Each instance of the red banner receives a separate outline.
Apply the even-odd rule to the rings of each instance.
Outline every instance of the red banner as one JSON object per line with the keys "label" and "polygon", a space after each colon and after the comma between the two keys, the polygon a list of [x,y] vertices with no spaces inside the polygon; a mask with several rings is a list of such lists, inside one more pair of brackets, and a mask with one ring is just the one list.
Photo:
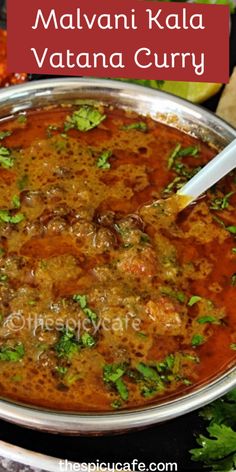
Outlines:
{"label": "red banner", "polygon": [[229,77],[229,7],[221,5],[202,5],[179,3],[168,3],[133,0],[99,0],[99,2],[86,0],[19,0],[8,0],[8,67],[10,72],[22,70],[32,73],[64,75],[107,77],[120,77],[184,81],[227,82]]}

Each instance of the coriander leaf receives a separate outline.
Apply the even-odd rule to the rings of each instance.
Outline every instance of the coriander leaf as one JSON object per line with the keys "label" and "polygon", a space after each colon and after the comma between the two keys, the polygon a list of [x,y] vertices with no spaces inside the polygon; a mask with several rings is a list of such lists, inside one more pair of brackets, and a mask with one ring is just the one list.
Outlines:
{"label": "coriander leaf", "polygon": [[217,198],[212,201],[210,207],[210,209],[218,211],[221,210],[227,209],[229,205],[229,200],[232,195],[234,195],[235,192],[229,192],[229,193],[225,195],[225,196],[221,198]]}
{"label": "coriander leaf", "polygon": [[159,383],[160,379],[159,375],[158,374],[154,368],[148,366],[143,363],[139,363],[136,367],[137,370],[142,374],[144,378]]}
{"label": "coriander leaf", "polygon": [[0,140],[2,140],[7,137],[11,135],[12,133],[12,131],[4,131],[0,132]]}
{"label": "coriander leaf", "polygon": [[135,130],[143,132],[147,132],[148,130],[147,124],[145,122],[139,121],[141,122],[130,123],[132,124],[122,126],[122,128],[121,129],[126,131]]}
{"label": "coriander leaf", "polygon": [[18,195],[14,195],[12,199],[12,203],[15,208],[20,208],[20,199]]}
{"label": "coriander leaf", "polygon": [[181,144],[177,144],[170,154],[168,158],[168,169],[171,169],[173,167],[175,159],[178,155],[179,152],[181,148]]}
{"label": "coriander leaf", "polygon": [[178,152],[178,156],[181,157],[190,156],[194,157],[198,156],[199,152],[199,147],[197,146],[188,146],[190,147],[183,148]]}
{"label": "coriander leaf", "polygon": [[93,322],[97,322],[98,318],[97,314],[87,306],[87,299],[86,295],[81,295],[77,294],[73,296],[73,300],[79,303],[81,308],[86,316]]}
{"label": "coriander leaf", "polygon": [[182,383],[187,386],[188,386],[192,385],[192,381],[188,380],[190,379],[185,378],[183,380],[182,378]]}
{"label": "coriander leaf", "polygon": [[18,213],[13,216],[10,215],[8,210],[0,210],[0,221],[7,223],[10,223],[15,224],[19,223],[25,219],[25,217],[22,213]]}
{"label": "coriander leaf", "polygon": [[23,358],[25,353],[23,344],[21,342],[13,347],[5,346],[1,346],[0,349],[0,361],[6,361],[17,362]]}
{"label": "coriander leaf", "polygon": [[234,273],[231,277],[231,284],[234,288],[236,285],[236,273]]}
{"label": "coriander leaf", "polygon": [[127,388],[124,382],[120,377],[116,382],[116,384],[115,382],[116,388],[122,400],[127,401],[129,396],[129,393]]}
{"label": "coriander leaf", "polygon": [[27,122],[27,116],[23,114],[20,114],[17,119],[18,123],[22,124]]}
{"label": "coriander leaf", "polygon": [[190,450],[191,455],[192,453],[192,460],[197,461],[201,460],[206,462],[206,464],[212,464],[212,461],[224,459],[229,455],[236,452],[236,432],[229,427],[224,425],[219,425],[214,423],[207,428],[210,438],[203,435],[199,435],[197,439],[197,443],[202,447]]}
{"label": "coriander leaf", "polygon": [[61,366],[57,366],[56,365],[55,370],[60,376],[63,376],[67,373],[68,369],[67,367]]}
{"label": "coriander leaf", "polygon": [[103,371],[103,378],[104,382],[109,384],[110,382],[115,387],[121,398],[121,399],[125,401],[128,400],[129,393],[127,388],[122,378],[126,371],[126,367],[122,364],[108,364],[104,366]]}
{"label": "coriander leaf", "polygon": [[214,217],[212,217],[214,221],[216,221],[221,227],[222,225],[222,227],[227,229],[223,220],[214,215],[212,216]]}
{"label": "coriander leaf", "polygon": [[98,316],[97,315],[94,311],[87,307],[85,308],[83,309],[85,310],[83,310],[85,314],[90,320],[91,321],[97,322],[96,321],[98,320]]}
{"label": "coriander leaf", "polygon": [[81,337],[81,340],[83,347],[87,347],[90,348],[94,346],[95,346],[96,342],[94,338],[88,333],[86,332],[87,333],[83,333]]}
{"label": "coriander leaf", "polygon": [[68,330],[64,329],[57,344],[54,347],[54,348],[59,358],[67,358],[69,359],[75,354],[79,351],[79,344],[77,339],[76,338],[75,333],[73,330],[69,329]]}
{"label": "coriander leaf", "polygon": [[65,131],[72,129],[78,130],[82,132],[86,132],[98,126],[106,117],[106,115],[101,114],[97,108],[87,105],[83,105],[80,109],[76,111],[70,116],[66,117],[65,127]]}
{"label": "coriander leaf", "polygon": [[231,349],[236,351],[236,343],[231,343],[230,346]]}
{"label": "coriander leaf", "polygon": [[176,176],[174,180],[169,183],[164,189],[164,193],[167,194],[171,193],[175,190],[179,189],[180,188],[184,185],[184,183],[183,179],[179,176]]}
{"label": "coriander leaf", "polygon": [[5,274],[0,274],[0,282],[6,282],[8,280],[8,276]]}
{"label": "coriander leaf", "polygon": [[236,234],[236,226],[233,225],[231,226],[226,227],[227,231],[228,231],[232,234]]}
{"label": "coriander leaf", "polygon": [[149,243],[150,242],[150,238],[146,233],[142,233],[140,237],[140,243],[145,244]]}
{"label": "coriander leaf", "polygon": [[81,308],[84,309],[86,307],[87,303],[87,299],[86,295],[82,295],[76,294],[73,296],[73,300],[79,303]]}
{"label": "coriander leaf", "polygon": [[0,148],[0,166],[7,169],[13,167],[14,163],[14,161],[11,157],[11,153],[10,150],[2,146]]}
{"label": "coriander leaf", "polygon": [[67,376],[66,379],[66,384],[70,386],[71,385],[72,385],[81,378],[79,374],[78,373],[76,374],[72,374]]}
{"label": "coriander leaf", "polygon": [[236,254],[236,247],[232,248],[232,253],[235,254]]}
{"label": "coriander leaf", "polygon": [[203,336],[199,334],[195,334],[192,338],[191,343],[193,347],[195,347],[199,346],[205,342],[205,340],[204,336]]}
{"label": "coriander leaf", "polygon": [[230,392],[226,394],[224,398],[228,401],[231,401],[236,403],[236,388],[234,388],[234,389],[230,391]]}
{"label": "coriander leaf", "polygon": [[156,394],[158,391],[163,390],[164,386],[163,382],[161,378],[156,369],[147,365],[143,363],[139,363],[136,367],[137,372],[142,376],[136,380],[140,383],[140,391],[142,395],[146,398],[150,397]]}
{"label": "coriander leaf", "polygon": [[233,391],[223,397],[204,407],[200,414],[201,417],[210,422],[210,424],[224,424],[228,426],[234,427],[236,424],[236,417],[235,398],[234,398],[236,390],[234,389]]}
{"label": "coriander leaf", "polygon": [[25,217],[22,213],[18,213],[15,215],[10,217],[10,223],[16,224],[19,223],[25,219]]}
{"label": "coriander leaf", "polygon": [[188,304],[188,306],[192,307],[194,305],[203,299],[201,298],[203,297],[197,296],[192,296],[189,301]]}
{"label": "coriander leaf", "polygon": [[123,376],[126,370],[124,366],[121,364],[108,364],[104,366],[103,371],[103,378],[106,383],[112,382],[114,383]]}
{"label": "coriander leaf", "polygon": [[200,324],[210,323],[215,324],[219,324],[219,320],[213,316],[209,316],[211,315],[207,316],[204,316],[197,319],[197,322]]}
{"label": "coriander leaf", "polygon": [[162,373],[166,371],[172,371],[173,368],[175,363],[175,356],[172,354],[171,354],[167,356],[166,357],[163,361],[158,362],[156,365],[158,372]]}
{"label": "coriander leaf", "polygon": [[171,153],[168,158],[168,169],[174,168],[175,160],[179,157],[193,156],[193,157],[197,156],[199,152],[199,148],[196,146],[192,146],[184,148],[182,148],[181,144],[177,144]]}
{"label": "coriander leaf", "polygon": [[108,161],[108,160],[112,155],[112,151],[108,150],[107,151],[103,151],[101,155],[99,157],[96,164],[98,168],[104,169],[110,169],[111,165]]}
{"label": "coriander leaf", "polygon": [[115,401],[111,403],[112,408],[117,409],[121,408],[122,404],[123,403],[119,400],[115,400]]}
{"label": "coriander leaf", "polygon": [[50,139],[53,135],[52,131],[57,131],[59,129],[57,125],[49,125],[46,130],[47,135]]}
{"label": "coriander leaf", "polygon": [[180,302],[180,303],[184,303],[186,301],[186,297],[184,293],[180,291],[175,291],[171,288],[167,286],[164,286],[160,288],[161,293],[169,296],[170,297],[174,298]]}

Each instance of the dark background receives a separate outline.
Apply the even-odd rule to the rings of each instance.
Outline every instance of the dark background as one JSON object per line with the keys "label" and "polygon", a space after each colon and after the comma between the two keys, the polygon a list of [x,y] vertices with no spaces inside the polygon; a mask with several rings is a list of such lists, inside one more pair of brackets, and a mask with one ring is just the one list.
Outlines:
{"label": "dark background", "polygon": [[[108,462],[130,462],[135,458],[147,464],[151,462],[177,462],[179,471],[203,470],[200,464],[192,462],[188,450],[196,446],[195,436],[201,432],[205,432],[205,427],[197,412],[194,412],[171,421],[148,428],[144,430],[118,436],[89,438],[81,437],[74,437],[56,436],[28,430],[0,421],[0,439],[25,448],[53,456],[78,462],[92,462],[98,460]],[[236,63],[236,14],[232,18],[232,26],[230,44],[231,51],[230,62],[230,68],[231,72]],[[203,106],[215,112],[222,91],[214,97],[203,104]],[[33,81],[39,77],[32,76]],[[217,50],[216,52],[216,62],[217,60]]]}

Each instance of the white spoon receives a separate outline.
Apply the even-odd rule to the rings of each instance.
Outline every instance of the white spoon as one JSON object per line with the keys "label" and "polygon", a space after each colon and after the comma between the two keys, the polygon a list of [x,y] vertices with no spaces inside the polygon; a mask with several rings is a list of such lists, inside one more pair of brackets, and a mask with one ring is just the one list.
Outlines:
{"label": "white spoon", "polygon": [[236,139],[235,139],[226,147],[214,158],[207,164],[191,179],[179,190],[178,190],[176,195],[181,198],[179,202],[180,211],[181,210],[188,206],[217,182],[236,167]]}

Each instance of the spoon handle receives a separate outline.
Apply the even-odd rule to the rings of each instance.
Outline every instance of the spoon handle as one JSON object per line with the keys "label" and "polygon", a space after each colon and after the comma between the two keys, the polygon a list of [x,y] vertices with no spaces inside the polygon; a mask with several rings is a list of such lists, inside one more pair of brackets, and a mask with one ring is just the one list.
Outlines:
{"label": "spoon handle", "polygon": [[186,206],[190,203],[195,200],[201,195],[205,192],[217,182],[236,167],[236,138],[227,146],[219,154],[200,170],[197,174],[178,191],[177,194],[182,196],[187,197]]}

